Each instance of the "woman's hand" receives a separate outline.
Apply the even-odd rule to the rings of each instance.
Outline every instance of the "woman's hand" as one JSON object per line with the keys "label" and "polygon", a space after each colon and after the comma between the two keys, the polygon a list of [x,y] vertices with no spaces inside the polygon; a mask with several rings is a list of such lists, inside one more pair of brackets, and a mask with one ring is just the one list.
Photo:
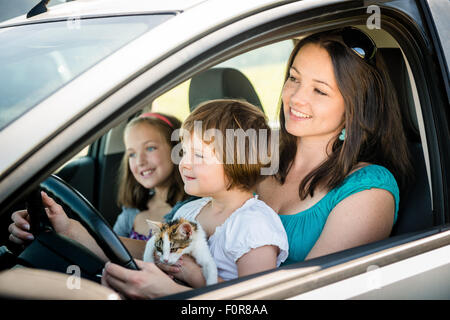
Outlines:
{"label": "woman's hand", "polygon": [[[64,211],[62,207],[58,204],[44,192],[41,192],[42,200],[44,207],[50,222],[57,233],[70,236],[71,230],[73,224]],[[21,210],[13,213],[11,217],[13,222],[9,225],[8,230],[10,233],[9,240],[17,244],[24,244],[34,239],[33,235],[30,232],[30,218],[27,210]]]}
{"label": "woman's hand", "polygon": [[9,225],[8,230],[10,234],[9,236],[9,240],[14,243],[21,245],[25,244],[25,243],[34,239],[34,236],[28,232],[30,229],[29,219],[30,220],[28,213],[25,209],[20,211],[17,211],[12,214],[11,218],[13,222]]}
{"label": "woman's hand", "polygon": [[155,257],[155,262],[158,267],[165,272],[170,276],[182,281],[194,288],[202,287],[206,285],[206,281],[203,275],[201,266],[198,265],[193,257],[189,255],[182,255],[175,265],[169,265],[161,263]]}
{"label": "woman's hand", "polygon": [[[69,218],[64,211],[62,207],[58,204],[44,192],[41,192],[42,200],[47,215],[52,226],[56,233],[63,235],[84,245],[104,261],[108,260],[105,254],[85,228],[77,221]],[[10,234],[9,239],[16,244],[25,244],[33,239],[33,236],[30,232],[29,216],[27,210],[21,210],[13,213],[11,217],[13,221],[8,228]]]}
{"label": "woman's hand", "polygon": [[135,259],[136,262],[140,270],[136,271],[125,268],[110,262],[106,263],[101,282],[104,285],[119,292],[124,296],[133,299],[144,299],[155,298],[188,290],[190,289],[176,283],[167,275],[154,264],[150,262],[145,262]]}

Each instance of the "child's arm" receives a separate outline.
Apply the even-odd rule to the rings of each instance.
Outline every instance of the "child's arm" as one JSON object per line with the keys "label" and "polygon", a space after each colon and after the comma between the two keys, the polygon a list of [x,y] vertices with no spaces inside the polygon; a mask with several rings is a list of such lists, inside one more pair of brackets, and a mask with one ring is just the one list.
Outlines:
{"label": "child's arm", "polygon": [[[192,256],[188,255],[184,255],[178,260],[177,265],[167,265],[159,263],[159,261],[156,261],[156,265],[162,270],[168,274],[172,277],[182,281],[187,284],[193,288],[197,288],[202,287],[206,285],[206,281],[203,275],[201,266],[197,264],[195,260]],[[224,280],[222,278],[218,277],[218,282],[223,282]]]}
{"label": "child's arm", "polygon": [[[236,262],[238,270],[238,276],[240,277],[268,270],[276,268],[276,265],[278,253],[278,246],[266,245],[251,250],[241,256]],[[195,261],[195,259],[188,255],[184,255],[178,262],[180,266],[169,266],[162,264],[157,264],[161,269],[170,275],[188,284],[194,288],[205,286],[206,284],[201,268]],[[218,277],[218,282],[223,282],[224,280]]]}
{"label": "child's arm", "polygon": [[241,256],[236,262],[238,270],[238,276],[240,277],[264,271],[276,268],[277,257],[278,253],[278,247],[271,245],[266,245],[251,250]]}

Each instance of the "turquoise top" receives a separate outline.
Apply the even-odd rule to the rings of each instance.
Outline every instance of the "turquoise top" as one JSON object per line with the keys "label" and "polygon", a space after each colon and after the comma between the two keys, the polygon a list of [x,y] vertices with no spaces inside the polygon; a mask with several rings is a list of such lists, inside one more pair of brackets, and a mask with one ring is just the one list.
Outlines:
{"label": "turquoise top", "polygon": [[397,219],[400,197],[397,183],[393,175],[384,167],[377,165],[369,165],[354,172],[345,178],[341,185],[333,189],[329,192],[318,202],[313,206],[299,213],[290,215],[279,215],[287,233],[289,246],[289,255],[284,264],[303,261],[318,239],[327,220],[329,214],[338,203],[347,197],[357,192],[374,188],[384,189],[390,192],[394,196],[395,202],[395,208],[394,225]]}

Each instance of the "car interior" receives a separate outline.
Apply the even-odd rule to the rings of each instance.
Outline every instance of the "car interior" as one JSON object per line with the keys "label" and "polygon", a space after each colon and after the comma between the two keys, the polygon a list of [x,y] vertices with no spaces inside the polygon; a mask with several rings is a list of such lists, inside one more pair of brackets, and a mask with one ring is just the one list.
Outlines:
{"label": "car interior", "polygon": [[[399,236],[412,234],[432,228],[436,223],[433,218],[427,149],[420,104],[417,95],[414,78],[404,54],[399,45],[387,32],[382,33],[378,32],[373,37],[377,45],[379,54],[384,60],[388,68],[389,73],[396,90],[401,108],[404,128],[408,139],[412,159],[415,170],[415,181],[408,190],[401,190],[401,199],[398,220],[391,233],[391,240]],[[70,161],[56,172],[56,175],[80,192],[103,216],[106,221],[112,226],[121,210],[116,203],[118,170],[124,151],[122,136],[127,121],[124,121],[91,145],[87,155]],[[244,99],[256,105],[264,110],[258,90],[241,70],[229,67],[218,67],[211,68],[196,74],[190,80],[187,100],[190,112],[202,101],[219,98],[233,98]],[[318,258],[313,261],[286,266],[287,269],[292,268],[310,266],[316,264],[324,265],[339,263],[340,252],[326,257]],[[358,253],[370,251],[375,245],[365,245]],[[370,35],[373,33],[364,26],[357,25]],[[182,298],[189,298],[190,292],[176,296]],[[2,233],[2,240],[7,239],[7,235],[3,229]],[[388,246],[392,241],[388,239],[382,243]],[[0,265],[10,266],[0,260]],[[13,250],[21,250],[11,244]],[[225,283],[216,287],[226,286]]]}
{"label": "car interior", "polygon": [[[401,199],[398,220],[393,230],[392,235],[423,230],[433,226],[429,179],[423,150],[418,118],[416,109],[420,107],[414,98],[413,85],[413,79],[401,50],[392,38],[384,39],[377,51],[386,64],[392,81],[395,87],[401,107],[404,127],[410,148],[410,153],[415,170],[415,183],[407,190],[401,190]],[[224,98],[235,98],[247,100],[264,110],[256,89],[248,78],[239,70],[232,68],[213,67],[192,77],[189,85],[188,98],[190,112],[201,102],[211,99]],[[111,194],[115,194],[116,190],[117,172],[124,150],[122,137],[126,122],[112,129],[103,137],[98,150],[98,190],[97,199],[93,203],[98,203],[99,211],[103,213],[108,221],[113,224],[117,215],[120,211],[116,204],[111,202]],[[93,171],[95,164],[88,164],[92,159],[88,157],[84,157],[66,165],[63,169],[59,171],[58,175],[77,189],[80,184],[83,175],[77,173],[77,167],[87,167]],[[94,199],[94,191],[91,184],[86,184],[81,187],[82,192],[89,200]],[[390,46],[382,47],[383,42]],[[370,35],[370,30],[365,29]]]}

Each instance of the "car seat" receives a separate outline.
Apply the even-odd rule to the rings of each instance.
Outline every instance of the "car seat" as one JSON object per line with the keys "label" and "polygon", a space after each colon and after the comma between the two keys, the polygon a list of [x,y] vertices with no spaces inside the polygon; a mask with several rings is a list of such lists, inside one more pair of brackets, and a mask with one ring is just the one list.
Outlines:
{"label": "car seat", "polygon": [[227,98],[242,99],[262,109],[262,105],[258,96],[253,86],[247,77],[241,72],[232,68],[211,68],[193,77],[191,80],[189,88],[189,107],[191,112],[202,102],[213,99],[222,99]]}
{"label": "car seat", "polygon": [[423,230],[433,226],[433,215],[428,177],[424,157],[418,126],[417,117],[415,110],[410,81],[405,61],[399,48],[379,48],[378,53],[384,61],[387,67],[388,72],[397,94],[402,116],[403,124],[405,132],[408,142],[411,159],[414,170],[415,181],[408,189],[400,190],[400,202],[397,222],[394,226],[391,235],[395,235]]}

